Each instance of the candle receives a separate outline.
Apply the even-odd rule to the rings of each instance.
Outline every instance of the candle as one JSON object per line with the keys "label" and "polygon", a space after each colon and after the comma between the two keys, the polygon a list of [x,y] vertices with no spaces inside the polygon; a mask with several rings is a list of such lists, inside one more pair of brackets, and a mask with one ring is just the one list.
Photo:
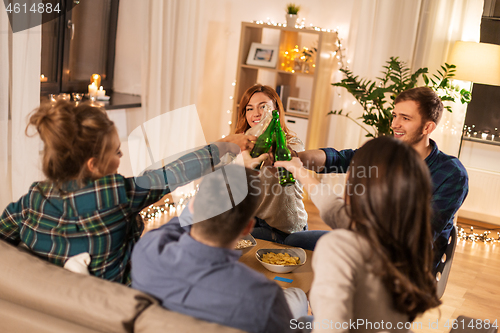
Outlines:
{"label": "candle", "polygon": [[48,80],[48,78],[43,75],[45,74],[41,74],[40,77],[40,82],[47,82]]}
{"label": "candle", "polygon": [[95,97],[97,94],[97,87],[95,83],[96,82],[92,82],[92,84],[88,85],[89,97]]}
{"label": "candle", "polygon": [[100,86],[99,90],[97,92],[97,99],[104,99],[106,91],[104,89],[103,91],[103,86]]}
{"label": "candle", "polygon": [[90,82],[92,83],[95,83],[96,87],[99,87],[101,82],[101,76],[98,74],[93,74],[92,73],[91,78]]}

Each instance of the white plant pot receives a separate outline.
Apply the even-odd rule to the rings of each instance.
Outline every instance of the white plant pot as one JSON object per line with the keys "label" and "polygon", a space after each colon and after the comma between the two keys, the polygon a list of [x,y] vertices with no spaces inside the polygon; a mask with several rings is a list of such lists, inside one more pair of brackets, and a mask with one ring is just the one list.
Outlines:
{"label": "white plant pot", "polygon": [[295,26],[297,21],[298,15],[294,14],[286,14],[286,17],[287,27],[291,27],[294,28]]}

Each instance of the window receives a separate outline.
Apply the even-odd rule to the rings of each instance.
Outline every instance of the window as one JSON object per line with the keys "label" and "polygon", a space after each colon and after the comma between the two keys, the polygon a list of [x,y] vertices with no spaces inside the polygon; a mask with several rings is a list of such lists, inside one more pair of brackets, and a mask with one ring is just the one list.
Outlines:
{"label": "window", "polygon": [[[115,47],[119,0],[59,0],[60,5],[65,14],[42,25],[41,82],[41,94],[68,92],[87,92],[91,74],[101,74],[101,84],[105,90],[111,90],[113,85],[113,78]],[[73,8],[66,12],[66,8]]]}

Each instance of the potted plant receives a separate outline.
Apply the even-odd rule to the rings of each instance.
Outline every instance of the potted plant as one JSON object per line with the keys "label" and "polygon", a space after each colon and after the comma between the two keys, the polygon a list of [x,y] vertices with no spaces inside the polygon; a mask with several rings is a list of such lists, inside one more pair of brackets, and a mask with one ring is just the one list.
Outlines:
{"label": "potted plant", "polygon": [[[367,132],[366,137],[374,137],[392,134],[391,126],[392,118],[392,111],[394,108],[394,100],[402,91],[416,87],[418,78],[422,75],[425,85],[434,90],[438,94],[442,101],[450,101],[454,102],[459,101],[463,104],[471,101],[471,92],[465,89],[461,89],[457,86],[451,83],[451,79],[453,78],[456,66],[452,64],[445,63],[437,73],[429,77],[427,68],[421,68],[412,73],[405,63],[399,60],[398,57],[391,57],[382,71],[382,76],[377,78],[378,82],[367,79],[361,79],[353,74],[350,70],[344,68],[339,70],[346,76],[340,82],[332,83],[333,86],[342,87],[346,89],[360,104],[363,108],[362,122],[372,128],[372,131],[367,129],[350,116],[350,112],[344,113],[342,109],[328,112],[328,114],[342,115],[352,120],[362,127]],[[451,106],[445,106],[445,109],[452,112]]]}
{"label": "potted plant", "polygon": [[300,9],[300,6],[293,3],[289,3],[286,7],[286,15],[287,27],[295,27],[298,16],[298,13]]}

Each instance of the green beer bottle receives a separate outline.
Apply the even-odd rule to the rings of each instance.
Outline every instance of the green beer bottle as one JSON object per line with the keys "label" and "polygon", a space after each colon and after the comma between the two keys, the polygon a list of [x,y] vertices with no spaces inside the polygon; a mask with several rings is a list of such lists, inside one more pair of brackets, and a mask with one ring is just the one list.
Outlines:
{"label": "green beer bottle", "polygon": [[[276,161],[291,161],[292,157],[291,153],[287,146],[285,133],[279,124],[279,119],[277,125],[275,128],[276,145],[275,156]],[[291,172],[282,167],[278,167],[279,181],[282,186],[287,186],[292,185],[296,182]]]}
{"label": "green beer bottle", "polygon": [[[277,110],[273,110],[273,117],[271,121],[266,129],[258,138],[250,154],[251,158],[255,158],[269,151],[275,139],[274,137],[275,133],[275,128],[277,124],[279,128],[279,115]],[[257,166],[256,169],[260,169],[261,165]]]}

